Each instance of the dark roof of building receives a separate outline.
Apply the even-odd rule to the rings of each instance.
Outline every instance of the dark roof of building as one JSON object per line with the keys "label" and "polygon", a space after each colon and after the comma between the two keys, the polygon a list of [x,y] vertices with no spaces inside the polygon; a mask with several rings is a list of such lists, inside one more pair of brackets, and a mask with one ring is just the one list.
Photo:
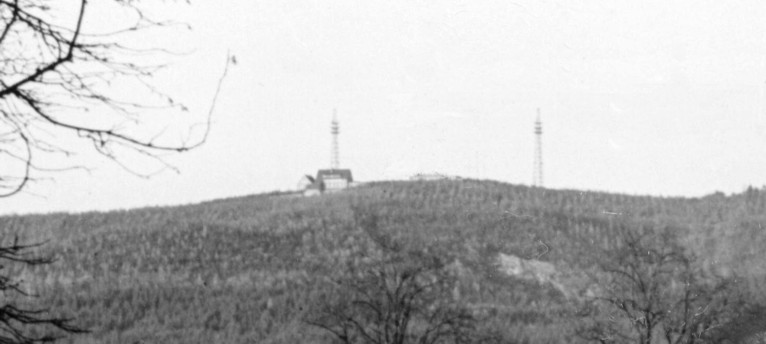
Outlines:
{"label": "dark roof of building", "polygon": [[322,181],[328,177],[332,178],[336,178],[341,177],[339,178],[345,179],[350,182],[354,181],[353,180],[352,174],[350,169],[322,169],[317,172],[317,176],[316,181]]}
{"label": "dark roof of building", "polygon": [[315,182],[315,178],[313,176],[306,174],[308,175],[304,175],[304,179],[305,177],[310,183],[314,183]]}

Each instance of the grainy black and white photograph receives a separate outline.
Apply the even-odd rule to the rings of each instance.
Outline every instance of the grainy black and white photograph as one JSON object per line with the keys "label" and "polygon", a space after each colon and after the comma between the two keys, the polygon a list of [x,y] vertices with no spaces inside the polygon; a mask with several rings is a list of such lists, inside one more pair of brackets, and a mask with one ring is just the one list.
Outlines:
{"label": "grainy black and white photograph", "polygon": [[485,0],[404,1],[312,0],[0,0],[0,343],[139,344],[473,344],[624,343],[647,344],[766,344],[766,1]]}

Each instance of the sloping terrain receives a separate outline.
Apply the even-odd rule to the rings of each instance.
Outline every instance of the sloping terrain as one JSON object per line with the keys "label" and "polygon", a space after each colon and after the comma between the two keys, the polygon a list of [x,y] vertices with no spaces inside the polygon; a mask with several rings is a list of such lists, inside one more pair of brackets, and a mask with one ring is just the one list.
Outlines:
{"label": "sloping terrain", "polygon": [[[53,265],[13,271],[26,281],[28,287],[43,296],[38,300],[92,330],[91,334],[73,337],[71,341],[87,343],[269,343],[326,342],[326,336],[300,322],[300,315],[323,280],[340,273],[370,250],[370,236],[380,235],[455,262],[460,272],[460,297],[487,313],[510,337],[531,342],[566,342],[568,301],[585,293],[582,271],[591,268],[594,247],[610,247],[618,234],[637,224],[669,228],[682,234],[683,240],[711,271],[744,276],[751,289],[763,290],[766,265],[764,225],[766,221],[766,192],[750,189],[741,194],[729,196],[717,194],[701,198],[668,198],[532,188],[489,181],[376,182],[333,195],[305,198],[289,193],[276,193],[213,201],[194,205],[96,213],[0,217],[0,227],[8,240],[17,234],[24,242],[48,242],[41,250],[59,258]],[[377,218],[375,232],[364,226],[358,218],[372,214]]]}

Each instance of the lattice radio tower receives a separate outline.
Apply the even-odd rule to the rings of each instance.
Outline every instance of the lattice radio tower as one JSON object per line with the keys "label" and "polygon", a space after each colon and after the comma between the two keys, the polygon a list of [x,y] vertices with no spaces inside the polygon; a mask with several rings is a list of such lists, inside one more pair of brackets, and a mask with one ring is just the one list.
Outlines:
{"label": "lattice radio tower", "polygon": [[533,182],[533,186],[543,187],[543,172],[542,149],[542,125],[540,117],[540,110],[538,107],[537,112],[537,116],[534,127],[535,139],[534,166]]}
{"label": "lattice radio tower", "polygon": [[339,163],[339,147],[338,140],[339,128],[339,124],[337,118],[337,110],[333,108],[333,118],[331,124],[332,143],[331,152],[331,169],[339,169],[340,164]]}

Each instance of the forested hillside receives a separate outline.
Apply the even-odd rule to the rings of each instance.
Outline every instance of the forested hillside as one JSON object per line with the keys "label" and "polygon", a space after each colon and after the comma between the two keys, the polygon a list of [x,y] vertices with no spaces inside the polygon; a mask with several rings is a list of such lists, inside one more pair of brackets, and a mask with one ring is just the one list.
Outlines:
{"label": "forested hillside", "polygon": [[[213,201],[194,205],[96,213],[13,216],[0,217],[0,225],[7,241],[17,235],[22,242],[46,242],[38,251],[58,257],[54,264],[16,270],[28,289],[41,296],[36,300],[93,331],[66,340],[79,343],[264,343],[331,342],[332,336],[305,323],[305,314],[328,283],[368,260],[383,242],[440,257],[458,273],[454,294],[482,317],[483,332],[496,332],[504,342],[570,342],[574,331],[572,302],[588,294],[587,272],[592,271],[595,251],[614,247],[621,234],[637,227],[661,228],[678,234],[682,243],[698,256],[700,265],[712,275],[737,276],[755,303],[758,290],[766,290],[766,256],[760,252],[766,245],[766,192],[751,188],[737,195],[716,194],[700,198],[668,198],[535,188],[486,181],[460,180],[452,181],[370,183],[341,193],[308,198],[289,193],[275,193]],[[543,277],[529,278],[504,272],[500,257],[551,270]]]}

